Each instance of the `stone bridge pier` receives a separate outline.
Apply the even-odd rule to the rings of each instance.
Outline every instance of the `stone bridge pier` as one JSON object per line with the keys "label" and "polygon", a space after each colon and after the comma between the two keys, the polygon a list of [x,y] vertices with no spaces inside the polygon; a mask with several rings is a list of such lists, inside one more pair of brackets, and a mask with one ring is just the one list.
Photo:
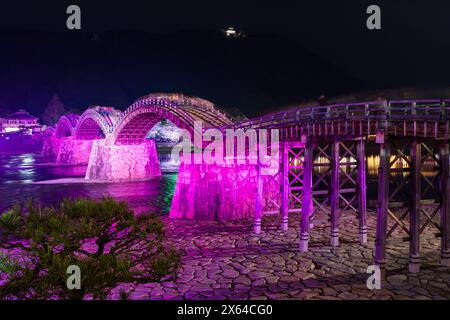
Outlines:
{"label": "stone bridge pier", "polygon": [[180,218],[221,221],[248,218],[254,218],[254,229],[256,233],[260,233],[262,215],[279,214],[281,199],[279,190],[281,186],[280,164],[277,158],[266,164],[252,164],[246,158],[245,165],[232,160],[227,159],[219,164],[206,164],[182,163],[180,167],[169,216],[171,218]]}
{"label": "stone bridge pier", "polygon": [[59,153],[61,141],[61,138],[58,138],[52,135],[44,138],[43,146],[42,151],[42,155],[47,157],[51,157],[54,159],[56,159]]}
{"label": "stone bridge pier", "polygon": [[149,139],[140,144],[124,145],[115,145],[111,143],[109,138],[101,140],[93,140],[92,149],[85,178],[91,180],[109,181],[136,180],[144,180],[161,175],[160,165],[157,154],[155,141]]}
{"label": "stone bridge pier", "polygon": [[93,140],[76,140],[74,136],[65,137],[61,137],[49,136],[45,138],[42,151],[42,155],[56,159],[56,163],[61,164],[88,164],[90,156]]}
{"label": "stone bridge pier", "polygon": [[60,141],[58,143],[58,151],[56,161],[57,163],[70,164],[88,164],[90,156],[93,143],[94,140],[78,140],[73,137],[66,137],[64,138],[60,138]]}
{"label": "stone bridge pier", "polygon": [[227,165],[185,164],[181,164],[170,212],[170,218],[182,218],[206,220],[228,220],[253,217],[255,211],[255,207],[257,176],[257,167],[248,165],[239,165],[231,164]]}

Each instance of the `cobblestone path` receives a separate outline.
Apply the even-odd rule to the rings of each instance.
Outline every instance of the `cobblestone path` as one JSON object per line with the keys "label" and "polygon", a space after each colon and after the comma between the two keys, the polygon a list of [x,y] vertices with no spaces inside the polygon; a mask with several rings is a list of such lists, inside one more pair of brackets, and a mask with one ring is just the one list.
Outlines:
{"label": "cobblestone path", "polygon": [[339,248],[333,250],[329,244],[329,225],[326,214],[317,216],[311,234],[310,249],[309,253],[299,253],[299,214],[290,215],[290,229],[286,232],[282,232],[275,217],[268,217],[263,223],[263,232],[259,235],[253,234],[251,220],[225,223],[205,221],[165,220],[169,240],[185,252],[177,280],[172,282],[132,285],[134,284],[121,284],[113,289],[109,297],[113,299],[120,299],[120,290],[128,293],[128,299],[315,299],[450,299],[450,268],[440,266],[439,238],[435,237],[436,230],[427,228],[421,238],[422,266],[421,272],[417,274],[408,274],[408,243],[402,240],[406,235],[395,232],[388,242],[387,280],[383,282],[381,290],[368,290],[366,284],[368,276],[366,268],[373,263],[373,255],[375,228],[375,213],[369,213],[369,243],[362,247],[358,242],[358,222],[354,214],[348,212],[341,215],[341,243]]}

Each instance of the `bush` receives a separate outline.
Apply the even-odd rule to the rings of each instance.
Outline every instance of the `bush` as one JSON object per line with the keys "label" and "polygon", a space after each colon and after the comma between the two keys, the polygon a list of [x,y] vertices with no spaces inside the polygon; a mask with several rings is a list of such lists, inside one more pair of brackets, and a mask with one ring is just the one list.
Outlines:
{"label": "bush", "polygon": [[[97,202],[85,199],[65,200],[57,207],[43,207],[30,201],[26,208],[17,205],[7,212],[0,216],[0,248],[9,249],[19,249],[32,262],[25,265],[15,266],[15,272],[11,274],[8,282],[0,288],[0,299],[19,298],[47,299],[54,297],[64,299],[80,299],[88,294],[96,298],[105,298],[110,290],[119,282],[155,282],[175,277],[180,262],[180,253],[173,248],[165,244],[162,220],[158,216],[150,214],[135,216],[125,202],[118,202],[109,197]],[[69,290],[65,284],[70,275],[65,272],[70,265],[77,265],[81,271],[81,289]]]}
{"label": "bush", "polygon": [[10,275],[17,271],[18,267],[18,264],[12,260],[7,256],[2,253],[0,253],[0,272],[3,273]]}

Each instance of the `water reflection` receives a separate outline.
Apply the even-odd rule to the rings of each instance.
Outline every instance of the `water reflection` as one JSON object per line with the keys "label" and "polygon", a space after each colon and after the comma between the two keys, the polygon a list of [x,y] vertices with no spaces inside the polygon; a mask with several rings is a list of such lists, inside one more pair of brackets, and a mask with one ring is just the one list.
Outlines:
{"label": "water reflection", "polygon": [[[24,202],[31,198],[47,205],[56,204],[66,197],[86,197],[98,199],[109,195],[118,200],[123,200],[128,202],[131,208],[138,212],[145,211],[151,211],[168,215],[176,181],[177,174],[165,174],[161,177],[142,182],[118,183],[85,183],[83,178],[86,170],[86,166],[58,166],[48,163],[48,159],[33,154],[15,155],[0,154],[0,210],[4,211],[17,201]],[[36,184],[33,182],[51,180],[62,178],[70,178],[84,183]]]}
{"label": "water reflection", "polygon": [[[367,159],[367,168],[369,176],[375,177],[377,176],[378,168],[380,163],[380,159],[379,155],[370,155],[366,157]],[[436,164],[435,160],[430,158],[423,160],[422,175],[428,177],[432,177],[437,176],[438,172],[435,168]],[[401,157],[396,158],[395,156],[391,155],[390,160],[393,169],[410,169],[409,163],[411,159],[410,156],[405,156],[405,158]],[[391,175],[395,176],[397,175],[401,175],[405,177],[409,175],[408,171],[399,170],[395,172],[391,172]]]}
{"label": "water reflection", "polygon": [[[392,163],[392,169],[399,169],[390,173],[393,176],[401,175],[405,177],[410,173],[406,170],[398,170],[401,169],[409,169],[410,156],[405,156],[405,158],[400,157],[396,158],[393,154],[390,158],[390,162]],[[380,159],[379,155],[368,155],[366,157],[367,173],[369,178],[375,178],[378,174],[378,168],[380,163]],[[314,159],[315,164],[314,171],[319,174],[324,174],[330,171],[331,163],[330,159],[324,156],[320,156]],[[437,175],[439,171],[435,170],[436,164],[435,160],[431,158],[428,158],[423,161],[422,175],[428,177],[433,177]],[[350,173],[355,167],[356,159],[353,157],[349,156],[344,158],[340,161],[346,164],[340,166],[341,170]],[[303,160],[303,158],[295,159],[290,158],[290,162],[295,166],[299,166]]]}

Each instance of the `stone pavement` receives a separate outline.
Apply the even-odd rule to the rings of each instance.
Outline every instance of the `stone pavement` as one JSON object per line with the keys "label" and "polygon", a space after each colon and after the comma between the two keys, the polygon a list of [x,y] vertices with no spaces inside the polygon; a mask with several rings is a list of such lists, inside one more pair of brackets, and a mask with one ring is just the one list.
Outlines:
{"label": "stone pavement", "polygon": [[358,221],[353,213],[347,212],[341,215],[341,243],[339,248],[333,250],[329,244],[329,225],[326,214],[317,216],[311,234],[310,249],[309,253],[299,253],[299,214],[291,214],[288,232],[280,231],[278,217],[266,217],[263,221],[263,232],[259,235],[252,234],[252,224],[250,220],[223,223],[207,221],[170,220],[165,219],[166,231],[170,241],[185,252],[178,278],[173,282],[168,282],[145,284],[121,284],[112,290],[109,299],[121,299],[121,292],[126,293],[128,299],[252,299],[256,300],[277,299],[319,299],[334,300],[363,299],[450,299],[450,268],[440,266],[439,239],[434,236],[436,230],[427,228],[421,238],[422,268],[420,274],[409,274],[407,270],[408,260],[408,242],[401,241],[404,234],[395,232],[388,242],[387,281],[383,282],[381,290],[370,290],[366,288],[367,267],[373,264],[373,255],[375,228],[375,213],[369,213],[369,241],[366,247],[358,244]]}

